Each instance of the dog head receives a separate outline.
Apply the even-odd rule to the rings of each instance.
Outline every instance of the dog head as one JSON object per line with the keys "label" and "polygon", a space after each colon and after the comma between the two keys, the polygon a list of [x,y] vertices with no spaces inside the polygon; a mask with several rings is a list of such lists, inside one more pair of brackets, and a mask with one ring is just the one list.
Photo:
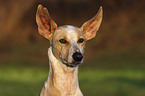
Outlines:
{"label": "dog head", "polygon": [[48,12],[48,10],[41,5],[39,5],[37,10],[36,17],[36,21],[38,26],[38,30],[41,35],[50,40],[50,43],[52,47],[52,49],[54,56],[60,60],[62,60],[60,61],[68,66],[73,67],[74,67],[83,62],[83,55],[86,43],[86,41],[91,39],[95,37],[98,30],[102,21],[102,17],[103,13],[102,11],[102,7],[101,6],[97,14],[90,20],[84,23],[81,28],[80,28],[73,26],[68,25],[57,27],[57,25],[51,18]]}

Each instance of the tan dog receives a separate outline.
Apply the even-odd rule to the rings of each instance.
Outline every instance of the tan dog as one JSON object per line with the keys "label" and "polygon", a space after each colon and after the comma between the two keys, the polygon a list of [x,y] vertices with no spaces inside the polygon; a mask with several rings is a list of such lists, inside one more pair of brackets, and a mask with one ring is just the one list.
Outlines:
{"label": "tan dog", "polygon": [[81,28],[80,28],[73,26],[68,25],[64,26],[57,27],[57,25],[51,18],[46,8],[45,8],[41,5],[39,5],[37,11],[36,15],[36,19],[38,26],[39,33],[46,38],[50,40],[50,49],[49,47],[48,52],[50,68],[48,79],[45,83],[45,84],[40,94],[40,96],[83,96],[83,95],[79,87],[78,78],[78,65],[83,62],[83,55],[85,47],[86,41],[95,37],[96,33],[98,30],[102,20],[102,8],[101,6],[95,17],[88,21],[83,24]]}

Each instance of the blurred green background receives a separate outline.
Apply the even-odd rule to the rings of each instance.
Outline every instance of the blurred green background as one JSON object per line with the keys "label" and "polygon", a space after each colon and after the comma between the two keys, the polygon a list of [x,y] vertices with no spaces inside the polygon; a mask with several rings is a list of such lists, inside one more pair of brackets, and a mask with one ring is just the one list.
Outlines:
{"label": "blurred green background", "polygon": [[104,13],[103,20],[102,24],[95,38],[88,42],[84,56],[85,58],[84,63],[80,65],[79,72],[79,79],[80,87],[85,96],[145,96],[145,5],[144,7],[145,1],[141,0],[26,0],[10,0],[6,1],[4,0],[0,0],[0,96],[38,96],[43,85],[43,84],[47,78],[49,69],[47,51],[50,42],[38,34],[35,18],[36,11],[38,4],[42,4],[43,6],[47,7],[53,20],[59,25],[74,25],[80,27],[86,21],[90,19],[98,12],[99,6],[103,6]]}

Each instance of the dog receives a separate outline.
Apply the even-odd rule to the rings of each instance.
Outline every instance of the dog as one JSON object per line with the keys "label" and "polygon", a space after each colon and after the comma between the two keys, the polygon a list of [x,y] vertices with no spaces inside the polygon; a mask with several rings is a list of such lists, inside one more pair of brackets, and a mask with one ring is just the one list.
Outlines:
{"label": "dog", "polygon": [[39,33],[50,41],[50,47],[48,48],[49,66],[50,66],[49,75],[47,80],[44,85],[44,86],[41,91],[40,96],[83,96],[83,95],[79,87],[78,78],[78,70],[79,64],[83,63],[83,55],[86,43],[86,41],[91,39],[95,37],[98,30],[102,21],[103,11],[102,7],[101,6],[97,14],[91,19],[83,24],[81,28],[79,28],[75,26],[69,25],[61,26],[57,27],[57,25],[51,18],[48,12],[47,8],[46,8],[41,5],[39,5],[37,9],[36,17],[36,21],[38,26],[38,29]]}

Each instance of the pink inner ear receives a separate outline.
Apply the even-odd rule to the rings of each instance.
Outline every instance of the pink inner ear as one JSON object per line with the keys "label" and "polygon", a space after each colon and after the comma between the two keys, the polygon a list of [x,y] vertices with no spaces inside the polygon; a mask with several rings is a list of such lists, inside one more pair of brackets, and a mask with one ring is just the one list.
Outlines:
{"label": "pink inner ear", "polygon": [[93,20],[90,24],[90,28],[91,28],[95,27],[96,21],[97,20]]}
{"label": "pink inner ear", "polygon": [[51,32],[50,23],[50,21],[46,19],[44,15],[42,14],[44,13],[41,13],[40,18],[42,23],[44,27],[44,29],[48,30],[49,34]]}
{"label": "pink inner ear", "polygon": [[96,20],[92,20],[94,21],[91,21],[87,29],[86,28],[86,33],[89,33],[91,35],[92,33],[92,36],[95,30],[97,31],[98,28],[95,27],[97,27],[96,24]]}

